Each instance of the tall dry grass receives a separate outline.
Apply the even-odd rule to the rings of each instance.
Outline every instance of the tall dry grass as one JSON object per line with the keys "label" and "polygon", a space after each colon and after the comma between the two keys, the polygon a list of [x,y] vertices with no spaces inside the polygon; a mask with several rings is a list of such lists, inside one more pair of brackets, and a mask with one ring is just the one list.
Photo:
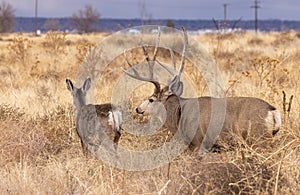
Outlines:
{"label": "tall dry grass", "polygon": [[[284,117],[284,125],[271,143],[271,147],[255,148],[236,137],[237,145],[233,148],[225,142],[222,150],[210,153],[200,158],[188,151],[184,153],[169,164],[153,170],[138,172],[125,171],[110,167],[90,155],[87,159],[83,156],[75,129],[70,95],[65,86],[65,77],[75,78],[81,62],[87,52],[107,35],[103,34],[72,35],[53,32],[38,37],[27,34],[11,34],[1,35],[0,48],[0,134],[0,194],[42,194],[46,193],[63,194],[298,194],[300,190],[300,123],[299,78],[300,44],[299,33],[291,31],[281,33],[275,32],[254,34],[246,32],[224,35],[209,34],[192,36],[204,45],[215,59],[222,74],[228,96],[251,96],[265,99],[281,110]],[[140,137],[124,132],[119,143],[127,149],[149,149],[159,147],[166,139],[171,137],[167,130],[163,130],[150,137]],[[99,103],[109,101],[113,83],[121,72],[117,63],[112,63],[107,69],[106,73],[96,86],[102,89],[97,91],[96,98]],[[207,95],[207,87],[202,77],[188,63],[185,72],[198,86],[197,91],[198,95]],[[150,85],[145,85],[131,96],[134,105],[151,93]],[[294,98],[288,110],[291,94]],[[282,90],[287,95],[284,102]]]}

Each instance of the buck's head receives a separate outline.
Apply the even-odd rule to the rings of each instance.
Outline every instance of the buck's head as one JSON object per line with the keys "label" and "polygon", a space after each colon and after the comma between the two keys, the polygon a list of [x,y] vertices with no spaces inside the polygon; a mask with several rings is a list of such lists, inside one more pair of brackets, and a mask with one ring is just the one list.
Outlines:
{"label": "buck's head", "polygon": [[[165,104],[168,99],[172,96],[180,97],[183,91],[183,83],[179,80],[184,67],[186,50],[188,43],[187,33],[183,27],[182,29],[184,38],[184,42],[183,49],[179,71],[176,70],[176,64],[173,51],[169,49],[172,62],[172,66],[163,63],[156,59],[160,38],[160,30],[158,27],[158,36],[155,47],[153,57],[151,60],[148,54],[148,46],[143,46],[144,55],[149,67],[149,77],[141,76],[131,63],[129,61],[126,55],[126,49],[124,52],[124,56],[127,63],[132,69],[133,73],[131,73],[123,69],[124,72],[129,76],[138,80],[149,82],[154,85],[154,93],[145,100],[135,109],[138,114],[159,114],[161,111],[161,106]],[[156,62],[174,76],[167,86],[161,88],[160,83],[154,79],[153,74],[153,67]]]}
{"label": "buck's head", "polygon": [[153,115],[158,114],[161,112],[162,107],[167,101],[170,97],[175,96],[176,96],[177,99],[180,95],[174,93],[170,88],[169,85],[164,87],[161,89],[155,85],[154,93],[142,102],[135,110],[138,114],[149,114]]}

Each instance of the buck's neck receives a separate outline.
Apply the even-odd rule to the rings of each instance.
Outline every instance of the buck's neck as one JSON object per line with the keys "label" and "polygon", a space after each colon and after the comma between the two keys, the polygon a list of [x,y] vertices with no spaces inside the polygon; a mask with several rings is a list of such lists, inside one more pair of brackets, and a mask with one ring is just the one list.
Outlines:
{"label": "buck's neck", "polygon": [[167,114],[166,122],[165,122],[164,126],[168,128],[168,129],[172,131],[176,131],[179,121],[181,113],[181,109],[179,99],[180,101],[180,97],[173,95],[172,95],[167,98],[168,99],[164,102],[164,106],[166,110]]}

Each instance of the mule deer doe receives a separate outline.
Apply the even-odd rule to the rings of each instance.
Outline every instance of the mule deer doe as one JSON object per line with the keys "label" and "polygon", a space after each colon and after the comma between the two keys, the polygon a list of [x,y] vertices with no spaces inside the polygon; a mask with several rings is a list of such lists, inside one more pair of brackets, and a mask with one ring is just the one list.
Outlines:
{"label": "mule deer doe", "polygon": [[109,103],[105,104],[95,105],[92,104],[86,105],[86,96],[87,92],[91,86],[91,79],[87,78],[81,88],[76,88],[73,84],[70,79],[66,79],[67,88],[71,93],[73,97],[73,106],[77,133],[81,140],[81,144],[83,149],[84,154],[87,154],[87,150],[89,145],[98,146],[107,141],[107,138],[111,140],[116,144],[113,150],[116,150],[117,145],[121,134],[122,116],[122,112],[120,108],[116,106]]}
{"label": "mule deer doe", "polygon": [[[180,122],[182,116],[191,117],[191,112],[195,107],[195,102],[199,104],[198,122],[195,126],[196,130],[192,137],[188,138],[189,143],[194,149],[198,148],[201,154],[209,151],[213,146],[217,137],[226,140],[225,138],[231,139],[232,133],[239,135],[246,140],[251,140],[255,142],[260,138],[263,140],[270,138],[277,133],[281,125],[281,116],[279,110],[268,103],[261,99],[250,97],[238,97],[216,98],[212,97],[182,98],[180,97],[183,91],[183,83],[179,80],[184,68],[186,51],[188,46],[188,39],[186,31],[183,28],[183,36],[184,42],[179,71],[176,70],[176,64],[173,51],[169,48],[172,64],[172,66],[167,65],[156,59],[160,37],[160,31],[158,31],[158,35],[152,59],[150,59],[147,46],[143,46],[145,58],[148,63],[149,67],[150,76],[146,77],[141,75],[134,66],[129,61],[126,55],[126,49],[124,52],[124,57],[127,63],[131,68],[133,73],[121,68],[127,75],[138,80],[150,82],[155,86],[154,93],[143,102],[136,109],[137,114],[150,114],[157,111],[158,103],[162,103],[166,111],[167,115],[163,125],[175,134],[180,125],[193,125],[186,122]],[[153,78],[153,66],[157,63],[174,76],[170,83],[162,89],[159,82]],[[218,111],[226,100],[226,108],[223,108],[225,112],[224,121],[218,121],[218,118],[213,119],[212,114]],[[219,130],[216,129],[217,124],[212,124],[212,128],[208,132],[207,130],[211,120],[215,123],[220,123]],[[217,106],[216,110],[212,110],[212,104]],[[191,127],[184,127],[183,130],[187,130]]]}

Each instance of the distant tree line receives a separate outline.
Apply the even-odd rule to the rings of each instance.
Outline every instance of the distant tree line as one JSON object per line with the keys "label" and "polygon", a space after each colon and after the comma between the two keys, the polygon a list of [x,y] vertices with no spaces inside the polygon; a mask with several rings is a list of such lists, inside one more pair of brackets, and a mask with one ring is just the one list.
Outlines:
{"label": "distant tree line", "polygon": [[[99,26],[100,14],[92,5],[86,5],[84,8],[79,10],[72,15],[69,20],[70,25],[75,28],[78,32],[83,33],[87,33],[97,31],[99,30]],[[15,24],[15,18],[14,11],[15,11],[13,7],[10,3],[3,1],[0,4],[0,33],[3,33],[12,32],[14,28]],[[43,27],[47,30],[51,30],[54,31],[60,30],[60,25],[59,20],[54,19],[50,19],[45,22]]]}
{"label": "distant tree line", "polygon": [[[73,13],[69,20],[69,23],[74,29],[75,30],[80,33],[87,33],[94,32],[99,30],[99,26],[100,14],[92,5],[86,5],[85,7]],[[15,11],[12,5],[6,1],[2,1],[0,4],[0,33],[4,33],[11,32],[14,30],[15,22],[16,24],[16,19],[14,13]],[[58,31],[61,29],[61,25],[59,20],[57,19],[49,19],[43,24],[43,28],[47,30],[48,31]],[[166,24],[167,27],[174,28],[174,25],[175,26],[172,20],[168,20]],[[148,22],[151,23],[151,21]]]}

